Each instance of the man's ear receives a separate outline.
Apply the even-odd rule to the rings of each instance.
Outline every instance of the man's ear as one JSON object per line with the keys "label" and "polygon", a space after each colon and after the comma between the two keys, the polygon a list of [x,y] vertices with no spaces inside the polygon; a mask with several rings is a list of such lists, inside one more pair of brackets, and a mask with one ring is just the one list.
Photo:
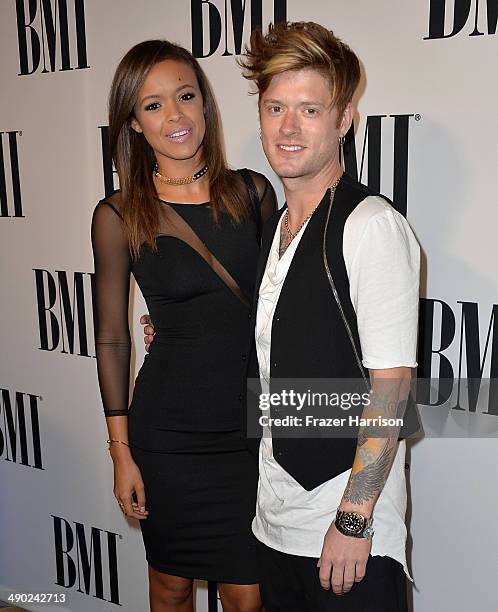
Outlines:
{"label": "man's ear", "polygon": [[130,124],[132,128],[133,129],[137,132],[140,133],[144,132],[143,131],[138,121],[135,117],[132,117],[130,121]]}
{"label": "man's ear", "polygon": [[353,120],[354,114],[354,110],[353,106],[350,101],[345,108],[342,117],[339,127],[341,135],[345,136],[349,130],[351,126]]}

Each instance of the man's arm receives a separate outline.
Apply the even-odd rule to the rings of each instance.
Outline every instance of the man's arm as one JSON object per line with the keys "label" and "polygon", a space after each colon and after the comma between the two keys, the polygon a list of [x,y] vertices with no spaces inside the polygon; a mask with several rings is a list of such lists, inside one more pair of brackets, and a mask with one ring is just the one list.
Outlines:
{"label": "man's arm", "polygon": [[408,397],[411,374],[411,369],[407,367],[370,370],[372,386],[370,404],[363,409],[362,418],[369,420],[370,425],[360,426],[356,452],[351,474],[339,507],[340,510],[354,511],[368,518],[372,516],[373,509],[388,477],[396,454],[401,426],[383,426],[378,424],[378,418],[403,418],[404,414],[403,408]]}
{"label": "man's arm", "polygon": [[[361,419],[372,419],[369,425],[361,426],[359,430],[356,453],[351,473],[338,510],[357,513],[366,518],[370,518],[377,500],[389,475],[398,447],[398,439],[401,426],[394,425],[382,426],[377,419],[403,418],[410,387],[411,369],[407,367],[369,370],[372,386],[369,404],[364,407]],[[371,548],[371,538],[359,538],[341,533],[333,521],[325,536],[321,557],[318,563],[320,582],[324,589],[330,589],[331,584],[335,594],[342,594],[350,591],[355,582],[360,582],[365,575],[367,563]]]}
{"label": "man's arm", "polygon": [[[411,368],[416,366],[416,348],[420,258],[420,248],[406,219],[379,198],[369,196],[351,213],[345,225],[343,252],[350,285],[350,296],[356,314],[363,366],[369,369],[371,386],[370,404],[364,408],[362,418],[399,417],[405,412],[397,409],[403,407],[409,391]],[[369,519],[372,515],[374,507],[388,477],[398,448],[399,427],[382,428],[375,425],[360,428],[355,458],[349,479],[338,510],[355,512]],[[361,538],[345,535],[332,523],[325,536],[320,562],[320,581],[324,589],[332,587],[335,593],[347,592],[364,577],[372,543],[371,538]],[[355,523],[340,522],[343,531]],[[356,521],[358,527],[362,521]]]}

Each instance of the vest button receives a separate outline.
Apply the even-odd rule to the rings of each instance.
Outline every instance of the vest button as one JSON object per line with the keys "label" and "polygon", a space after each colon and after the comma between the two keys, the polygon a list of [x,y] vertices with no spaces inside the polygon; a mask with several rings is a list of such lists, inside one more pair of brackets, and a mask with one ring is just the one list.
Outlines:
{"label": "vest button", "polygon": [[243,397],[243,395],[241,394],[239,394],[238,399],[240,401],[242,401]]}
{"label": "vest button", "polygon": [[247,357],[247,354],[245,353],[243,354],[242,355],[242,361],[246,361]]}

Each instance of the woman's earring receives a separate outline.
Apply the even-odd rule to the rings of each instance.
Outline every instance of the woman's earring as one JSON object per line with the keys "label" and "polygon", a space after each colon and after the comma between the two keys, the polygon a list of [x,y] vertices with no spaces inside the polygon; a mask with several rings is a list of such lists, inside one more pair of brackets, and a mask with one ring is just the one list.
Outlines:
{"label": "woman's earring", "polygon": [[262,140],[262,135],[261,128],[259,128],[259,138],[261,142]]}

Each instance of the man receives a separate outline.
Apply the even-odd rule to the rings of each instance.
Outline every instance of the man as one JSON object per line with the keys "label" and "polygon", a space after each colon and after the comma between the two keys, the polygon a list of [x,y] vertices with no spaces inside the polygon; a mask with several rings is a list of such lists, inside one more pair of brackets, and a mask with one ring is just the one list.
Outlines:
{"label": "man", "polygon": [[[364,377],[371,387],[371,401],[362,416],[392,416],[405,398],[416,353],[419,264],[419,247],[406,220],[389,203],[342,173],[339,150],[353,119],[351,100],[360,78],[359,62],[353,52],[328,30],[315,23],[275,24],[265,36],[255,31],[243,62],[246,77],[254,81],[258,87],[262,145],[268,160],[284,186],[286,205],[265,225],[252,317],[254,329],[248,361],[248,377],[259,377],[264,392],[274,379],[352,379]],[[247,439],[259,454],[260,480],[253,532],[261,544],[261,590],[266,612],[405,612],[406,606],[406,490],[404,470],[405,441],[398,442],[399,427],[375,430],[364,425],[353,438],[271,438],[272,428],[266,427],[262,441]],[[322,246],[325,231],[325,254]]]}
{"label": "man", "polygon": [[[357,379],[360,369],[368,369],[372,388],[371,401],[363,416],[393,415],[406,397],[411,367],[415,367],[420,249],[406,220],[387,202],[343,174],[339,150],[353,119],[351,100],[360,78],[359,62],[353,52],[329,31],[315,23],[275,24],[265,36],[255,31],[242,64],[258,89],[262,142],[265,154],[284,186],[286,205],[264,228],[258,278],[254,341],[248,374],[260,378],[264,391],[272,379]],[[267,428],[259,446],[260,482],[253,530],[261,545],[261,588],[266,611],[353,611],[400,612],[406,610],[405,508],[404,442],[398,443],[399,428],[388,428],[382,437],[367,426],[359,429],[358,438],[272,439]],[[324,264],[321,239],[327,222],[326,257],[338,298],[335,302]]]}

